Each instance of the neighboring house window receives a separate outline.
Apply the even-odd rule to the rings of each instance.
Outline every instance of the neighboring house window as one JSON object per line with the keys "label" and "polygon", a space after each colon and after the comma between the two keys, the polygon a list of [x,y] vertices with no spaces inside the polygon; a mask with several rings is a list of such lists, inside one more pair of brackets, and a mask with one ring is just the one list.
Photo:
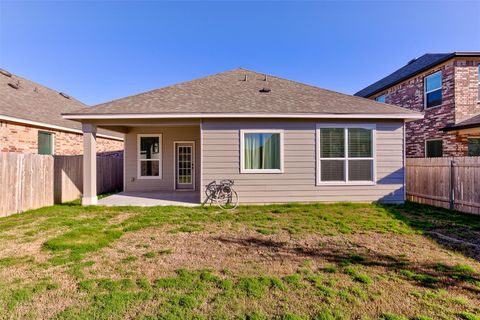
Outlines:
{"label": "neighboring house window", "polygon": [[364,183],[371,184],[375,182],[375,162],[374,155],[375,125],[354,125],[350,126],[340,125],[317,125],[318,156],[317,171],[317,181],[319,184],[352,183]]}
{"label": "neighboring house window", "polygon": [[480,156],[480,137],[478,138],[468,138],[468,156]]}
{"label": "neighboring house window", "polygon": [[49,155],[53,155],[54,153],[54,134],[50,132],[46,132],[40,131],[38,133],[38,154]]}
{"label": "neighboring house window", "polygon": [[162,135],[138,135],[138,155],[139,159],[138,168],[138,178],[161,178],[162,174]]}
{"label": "neighboring house window", "polygon": [[426,157],[442,157],[443,155],[443,142],[440,138],[435,140],[427,140],[426,143]]}
{"label": "neighboring house window", "polygon": [[283,172],[283,130],[241,130],[241,173],[279,173]]}
{"label": "neighboring house window", "polygon": [[385,103],[386,99],[386,95],[382,95],[377,97],[374,99],[378,102],[380,102]]}
{"label": "neighboring house window", "polygon": [[442,104],[442,72],[440,71],[425,77],[424,90],[425,108],[431,108]]}

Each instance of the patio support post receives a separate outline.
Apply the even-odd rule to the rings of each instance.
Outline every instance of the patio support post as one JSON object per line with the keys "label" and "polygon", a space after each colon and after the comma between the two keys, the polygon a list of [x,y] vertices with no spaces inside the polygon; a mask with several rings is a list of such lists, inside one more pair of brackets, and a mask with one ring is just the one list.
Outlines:
{"label": "patio support post", "polygon": [[96,138],[97,126],[92,124],[83,124],[82,127],[84,144],[83,163],[83,190],[82,205],[93,205],[97,204],[97,184],[96,161]]}

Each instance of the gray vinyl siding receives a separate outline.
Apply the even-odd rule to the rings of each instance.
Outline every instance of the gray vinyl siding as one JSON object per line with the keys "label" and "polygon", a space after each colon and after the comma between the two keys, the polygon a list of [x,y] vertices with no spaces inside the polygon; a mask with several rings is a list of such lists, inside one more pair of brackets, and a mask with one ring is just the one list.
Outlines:
{"label": "gray vinyl siding", "polygon": [[[327,123],[327,121],[246,121],[204,120],[202,124],[202,188],[212,180],[229,179],[235,179],[235,189],[238,193],[242,203],[265,203],[310,202],[320,201],[324,202],[347,201],[369,202],[378,201],[386,203],[400,203],[404,201],[404,170],[403,121],[357,121],[362,124],[371,123],[376,124],[376,172],[377,181],[376,185],[316,185],[316,123]],[[264,174],[254,173],[240,173],[240,129],[284,129],[284,172]],[[328,121],[328,123],[353,123],[353,121]]]}
{"label": "gray vinyl siding", "polygon": [[[195,141],[195,188],[199,191],[200,183],[200,133],[199,126],[169,126],[147,127],[133,127],[125,136],[125,191],[137,192],[152,191],[173,191],[175,187],[174,180],[174,141]],[[138,134],[162,134],[162,179],[138,179],[138,148]]]}

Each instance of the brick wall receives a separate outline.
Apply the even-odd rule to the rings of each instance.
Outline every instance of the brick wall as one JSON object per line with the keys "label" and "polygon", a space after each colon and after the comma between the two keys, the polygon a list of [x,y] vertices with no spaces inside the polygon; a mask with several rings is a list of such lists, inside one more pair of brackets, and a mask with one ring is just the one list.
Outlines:
{"label": "brick wall", "polygon": [[455,122],[458,123],[463,121],[477,114],[480,114],[480,103],[478,97],[478,65],[480,64],[480,60],[475,61],[459,60],[455,60],[455,103],[456,109]]}
{"label": "brick wall", "polygon": [[[58,130],[44,129],[40,127],[33,126],[17,123],[0,121],[0,151],[7,152],[32,153],[38,153],[38,131],[52,132],[55,135],[54,140],[55,145],[54,150],[56,155],[78,155],[83,153],[83,138],[82,134],[67,132]],[[103,153],[123,150],[123,141],[109,139],[97,137],[97,153]]]}
{"label": "brick wall", "polygon": [[[455,60],[451,60],[446,63],[438,66],[390,88],[374,96],[386,94],[386,103],[392,104],[424,113],[424,119],[408,122],[406,126],[406,151],[407,157],[425,157],[425,141],[432,139],[443,139],[443,156],[466,156],[468,147],[466,137],[459,136],[441,131],[444,127],[464,120],[480,112],[480,106],[477,102],[473,103],[472,96],[477,94],[477,84],[471,78],[477,75],[477,71],[472,67],[479,62],[470,62]],[[442,105],[424,110],[424,77],[441,70],[442,72]],[[467,86],[460,90],[459,86]]]}

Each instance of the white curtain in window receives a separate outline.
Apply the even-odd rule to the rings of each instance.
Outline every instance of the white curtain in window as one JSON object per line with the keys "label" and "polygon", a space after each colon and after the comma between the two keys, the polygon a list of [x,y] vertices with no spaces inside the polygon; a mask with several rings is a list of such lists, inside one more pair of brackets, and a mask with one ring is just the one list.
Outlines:
{"label": "white curtain in window", "polygon": [[280,134],[276,133],[246,133],[244,137],[244,155],[245,169],[280,169]]}

